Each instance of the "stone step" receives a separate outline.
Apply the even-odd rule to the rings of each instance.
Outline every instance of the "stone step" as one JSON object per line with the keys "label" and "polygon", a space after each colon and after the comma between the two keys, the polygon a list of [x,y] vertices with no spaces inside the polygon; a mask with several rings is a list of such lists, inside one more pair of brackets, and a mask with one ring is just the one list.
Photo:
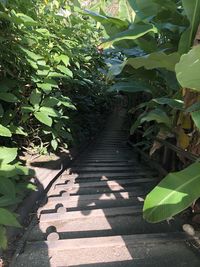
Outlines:
{"label": "stone step", "polygon": [[[64,197],[57,197],[51,198],[55,201],[49,201],[41,207],[41,208],[38,212],[39,215],[41,212],[45,213],[56,212],[58,207],[62,206],[66,208],[69,211],[76,211],[84,209],[87,210],[103,208],[120,207],[124,207],[129,206],[136,205],[142,202],[143,202],[144,196],[136,197],[130,197],[130,199],[101,199],[91,200],[93,199],[83,200],[81,197],[80,200],[76,196],[72,196],[68,198]],[[74,198],[77,198],[74,200],[70,200]],[[51,199],[50,197],[49,200]]]}
{"label": "stone step", "polygon": [[72,195],[83,195],[94,194],[115,193],[128,192],[135,191],[136,194],[141,195],[147,194],[151,190],[153,186],[148,186],[144,184],[145,185],[140,186],[120,185],[112,186],[112,189],[107,186],[105,187],[86,188],[74,188],[70,186],[63,189],[56,188],[49,191],[48,196],[51,197],[61,195],[65,192],[69,192],[71,196]]}
{"label": "stone step", "polygon": [[[136,205],[138,206],[120,207],[115,208],[99,209],[94,209],[88,212],[87,218],[92,218],[103,217],[105,218],[115,216],[119,216],[130,214],[141,213],[142,209],[142,206]],[[47,222],[52,223],[56,222],[57,221],[66,221],[73,220],[77,219],[82,220],[85,218],[84,212],[82,211],[73,211],[67,212],[68,211],[61,213],[57,212],[48,214],[41,214],[40,219],[40,224],[47,223]]]}
{"label": "stone step", "polygon": [[[145,178],[141,179],[121,179],[116,181],[114,180],[111,181],[105,180],[93,182],[89,182],[85,181],[87,179],[82,180],[82,182],[77,183],[73,184],[67,183],[68,184],[56,184],[53,189],[53,190],[56,189],[63,190],[68,189],[72,187],[72,189],[77,188],[75,189],[98,187],[107,187],[107,186],[111,189],[119,185],[132,185],[137,184],[135,185],[146,183],[151,183],[154,181],[150,178]],[[81,179],[79,180],[81,181]]]}
{"label": "stone step", "polygon": [[35,242],[26,243],[25,252],[18,257],[14,267],[26,267],[27,265],[32,267],[45,266],[56,267],[89,266],[112,266],[163,267],[167,267],[171,266],[176,267],[190,266],[195,267],[199,267],[199,258],[190,248],[185,245],[187,238],[183,233],[167,233],[163,234],[154,234],[134,235],[99,237],[62,240]]}
{"label": "stone step", "polygon": [[[150,176],[151,178],[154,173],[155,175],[155,172],[151,171],[148,172],[144,170],[132,171],[126,170],[128,171],[121,171],[123,172],[118,171],[114,172],[98,172],[82,173],[78,174],[78,176],[77,177],[81,179],[82,178],[92,178],[106,176],[110,178],[113,177],[133,177],[133,178],[138,176],[142,177],[141,176],[147,177]],[[77,175],[76,173],[75,175]]]}
{"label": "stone step", "polygon": [[87,163],[80,162],[74,163],[72,164],[72,168],[75,167],[81,167],[79,168],[86,167],[113,167],[115,166],[120,167],[118,166],[127,167],[125,166],[129,167],[131,166],[138,167],[136,166],[140,167],[140,166],[142,167],[136,160],[134,161],[117,162],[93,162],[89,163],[85,162]]}
{"label": "stone step", "polygon": [[[93,237],[110,236],[114,235],[141,234],[155,233],[166,232],[173,232],[181,229],[180,223],[173,221],[169,224],[167,222],[163,222],[158,224],[150,224],[143,220],[141,214],[141,208],[138,209],[138,211],[133,207],[129,207],[129,212],[127,206],[126,208],[128,212],[120,214],[116,212],[111,214],[106,213],[95,216],[90,214],[94,211],[88,210],[82,210],[81,213],[83,216],[79,219],[80,217],[72,219],[65,219],[65,217],[58,221],[42,222],[35,226],[29,236],[29,241],[39,241],[46,240],[48,233],[56,231],[59,235],[61,239],[80,238]],[[133,209],[131,212],[131,208]]]}
{"label": "stone step", "polygon": [[138,170],[142,170],[142,167],[140,166],[131,166],[133,165],[128,166],[124,165],[126,166],[107,166],[93,167],[89,166],[85,167],[70,167],[72,168],[68,169],[69,173],[72,172],[72,173],[76,172],[80,173],[81,172],[111,172],[115,171],[114,172],[118,171],[121,172],[125,171],[126,172],[131,170],[132,171]]}

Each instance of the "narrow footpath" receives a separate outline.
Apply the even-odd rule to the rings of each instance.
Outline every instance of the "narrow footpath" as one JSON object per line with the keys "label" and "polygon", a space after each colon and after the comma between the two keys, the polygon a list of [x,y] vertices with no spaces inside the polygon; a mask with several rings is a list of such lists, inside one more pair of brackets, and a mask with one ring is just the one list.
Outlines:
{"label": "narrow footpath", "polygon": [[142,219],[142,209],[145,196],[158,182],[157,173],[145,164],[138,161],[133,149],[126,145],[127,133],[122,127],[124,119],[123,115],[114,114],[109,120],[105,129],[97,139],[58,179],[49,191],[47,200],[38,211],[38,222],[30,230],[22,252],[13,263],[13,266],[36,267],[67,267],[71,266],[90,267],[116,267],[120,266],[127,267],[200,267],[200,255],[188,245],[187,236],[182,231],[181,224],[178,220],[156,224],[149,224]]}

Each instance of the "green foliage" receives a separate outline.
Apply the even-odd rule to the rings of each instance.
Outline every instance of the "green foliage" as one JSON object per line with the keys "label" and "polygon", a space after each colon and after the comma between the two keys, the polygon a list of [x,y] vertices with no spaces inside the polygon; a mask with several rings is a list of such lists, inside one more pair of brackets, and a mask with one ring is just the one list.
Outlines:
{"label": "green foliage", "polygon": [[[19,203],[23,199],[25,194],[29,191],[30,183],[26,180],[34,174],[27,168],[23,166],[18,162],[16,160],[18,148],[0,147],[0,247],[5,249],[7,245],[6,232],[5,226],[20,227],[15,214],[9,210],[11,206],[13,211],[14,206]],[[33,185],[31,189],[34,189]]]}
{"label": "green foliage", "polygon": [[[90,90],[92,96],[101,98],[105,94],[102,85],[103,75],[96,69],[104,66],[103,59],[96,48],[97,41],[101,35],[101,30],[96,29],[94,24],[88,18],[81,15],[80,5],[77,0],[75,6],[71,1],[67,1],[64,5],[59,1],[49,2],[36,1],[35,3],[31,2],[25,5],[23,0],[18,1],[9,1],[0,7],[2,21],[0,25],[1,37],[2,35],[0,58],[1,62],[0,77],[0,84],[3,90],[0,94],[2,118],[0,120],[0,135],[6,137],[11,137],[16,140],[15,136],[20,134],[20,145],[26,146],[31,143],[36,147],[42,143],[49,149],[55,150],[55,142],[57,142],[57,148],[70,145],[82,141],[75,138],[78,136],[72,138],[69,134],[61,134],[61,132],[68,132],[74,128],[74,120],[69,118],[78,115],[81,110],[76,109],[76,103],[73,103],[73,95],[78,93],[77,90],[85,91]],[[8,111],[12,113],[9,122],[5,119]],[[83,105],[87,105],[87,97],[81,99]],[[99,91],[95,90],[91,90],[95,83],[95,89],[99,86]],[[83,130],[80,125],[77,130],[81,132]],[[68,122],[64,117],[69,116]],[[95,119],[95,114],[93,114],[93,122]]]}
{"label": "green foliage", "polygon": [[198,27],[200,23],[200,1],[198,0],[191,1],[189,0],[182,0],[183,7],[186,14],[190,23],[190,25],[186,30],[181,37],[181,39],[179,45],[179,50],[181,54],[186,53],[189,51],[193,43],[194,38],[197,32]]}
{"label": "green foliage", "polygon": [[[189,145],[189,135],[184,132],[184,128],[189,130],[191,126],[185,125],[180,129],[182,123],[181,118],[186,117],[190,119],[190,115],[198,129],[200,129],[200,108],[199,103],[195,103],[190,107],[185,108],[180,86],[196,91],[200,91],[199,82],[199,45],[191,49],[200,23],[200,1],[180,0],[128,0],[129,5],[135,13],[134,19],[129,19],[127,27],[125,24],[128,19],[124,19],[124,29],[115,27],[115,33],[109,35],[102,45],[102,47],[109,48],[108,53],[110,53],[114,59],[109,62],[110,68],[108,75],[109,80],[112,84],[109,91],[123,91],[131,99],[130,114],[132,114],[134,121],[130,131],[133,135],[138,127],[144,131],[144,135],[148,141],[154,142],[153,139],[157,136],[161,135],[164,140],[167,136],[174,137],[181,148],[186,149]],[[148,196],[145,202],[144,211],[144,216],[148,221],[157,222],[168,218],[181,211],[192,203],[200,194],[198,188],[199,178],[197,174],[200,165],[196,163],[179,173],[169,174]],[[155,150],[153,146],[150,151],[150,155]],[[97,19],[97,15],[92,18]]]}
{"label": "green foliage", "polygon": [[151,25],[135,25],[132,28],[125,31],[121,32],[106,40],[102,45],[102,47],[106,48],[110,47],[113,43],[118,42],[122,40],[134,40],[150,32],[158,33],[157,32],[157,28]]}
{"label": "green foliage", "polygon": [[200,79],[199,75],[200,61],[200,47],[199,45],[195,47],[186,54],[184,54],[181,58],[180,62],[176,65],[176,70],[177,78],[179,82],[183,88],[190,88],[197,91],[200,91]]}
{"label": "green foliage", "polygon": [[82,11],[79,1],[34,1],[15,0],[11,1],[0,1],[0,85],[1,89],[0,96],[0,134],[1,138],[0,149],[0,208],[0,247],[6,248],[5,225],[19,227],[15,214],[11,212],[24,197],[29,190],[34,190],[34,185],[27,182],[31,172],[18,161],[18,156],[24,148],[28,151],[32,150],[32,153],[45,153],[80,144],[91,138],[98,130],[98,126],[106,113],[109,109],[108,100],[105,90],[104,76],[100,70],[105,67],[104,59],[97,49],[98,40],[102,36],[102,32]]}
{"label": "green foliage", "polygon": [[193,203],[193,201],[199,197],[200,193],[199,185],[200,181],[200,172],[199,174],[200,163],[194,163],[185,169],[179,172],[173,173],[168,174],[146,197],[143,210],[144,210],[144,218],[148,221],[154,223],[169,219],[173,216],[182,211]]}

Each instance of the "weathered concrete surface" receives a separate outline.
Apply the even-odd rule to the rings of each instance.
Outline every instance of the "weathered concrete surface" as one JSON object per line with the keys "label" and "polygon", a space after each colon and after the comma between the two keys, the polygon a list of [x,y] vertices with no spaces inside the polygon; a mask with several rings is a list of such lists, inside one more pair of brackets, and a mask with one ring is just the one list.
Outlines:
{"label": "weathered concrete surface", "polygon": [[70,266],[101,267],[105,266],[140,267],[189,267],[200,267],[200,254],[195,252],[187,245],[189,238],[181,229],[181,219],[176,220],[169,224],[165,222],[151,225],[142,219],[142,207],[145,196],[154,186],[157,181],[156,173],[140,163],[131,148],[127,148],[126,143],[127,134],[123,129],[123,117],[115,114],[110,120],[106,129],[92,146],[83,153],[58,180],[54,182],[48,194],[48,199],[38,211],[38,222],[31,228],[24,244],[24,249],[20,251],[20,255],[14,259],[12,267],[63,267]]}

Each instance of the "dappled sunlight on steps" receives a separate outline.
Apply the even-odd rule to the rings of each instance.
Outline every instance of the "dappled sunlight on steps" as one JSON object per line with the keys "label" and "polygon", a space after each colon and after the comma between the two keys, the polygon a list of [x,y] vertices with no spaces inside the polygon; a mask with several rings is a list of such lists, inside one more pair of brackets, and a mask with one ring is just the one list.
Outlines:
{"label": "dappled sunlight on steps", "polygon": [[149,224],[142,219],[142,207],[145,196],[154,186],[157,182],[157,176],[155,171],[139,162],[133,151],[126,144],[128,133],[123,130],[123,116],[114,115],[109,120],[105,129],[94,143],[72,164],[54,184],[48,193],[48,198],[38,211],[38,223],[30,231],[25,245],[24,252],[20,254],[15,263],[14,267],[25,266],[64,267],[68,266],[93,267],[129,266],[138,267],[166,267],[170,266],[177,267],[190,266],[195,267],[200,266],[200,258],[186,243],[188,238],[181,230],[181,221],[180,217],[170,223],[164,222],[157,224]]}

